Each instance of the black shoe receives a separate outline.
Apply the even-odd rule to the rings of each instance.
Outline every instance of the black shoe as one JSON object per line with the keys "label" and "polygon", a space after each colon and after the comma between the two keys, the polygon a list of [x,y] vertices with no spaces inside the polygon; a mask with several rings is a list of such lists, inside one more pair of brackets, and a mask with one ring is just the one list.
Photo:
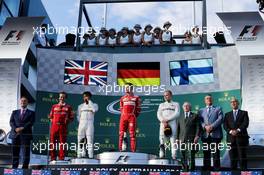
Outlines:
{"label": "black shoe", "polygon": [[216,171],[220,171],[222,169],[219,167],[214,167],[213,170]]}
{"label": "black shoe", "polygon": [[192,172],[196,171],[195,167],[191,167],[190,170]]}
{"label": "black shoe", "polygon": [[205,171],[211,171],[211,167],[204,166],[203,168],[202,166],[202,170]]}
{"label": "black shoe", "polygon": [[28,165],[26,165],[24,166],[23,164],[22,169],[28,169]]}
{"label": "black shoe", "polygon": [[182,167],[183,171],[188,172],[189,170],[188,165],[185,165]]}

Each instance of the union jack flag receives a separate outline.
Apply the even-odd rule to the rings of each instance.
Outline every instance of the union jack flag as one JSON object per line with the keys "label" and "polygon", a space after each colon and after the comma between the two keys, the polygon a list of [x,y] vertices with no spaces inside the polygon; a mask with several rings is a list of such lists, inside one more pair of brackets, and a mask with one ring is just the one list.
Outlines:
{"label": "union jack flag", "polygon": [[107,77],[108,63],[106,62],[93,61],[75,60],[66,60],[65,62],[65,66],[64,83],[67,84],[87,85],[98,85],[103,86],[107,84]]}
{"label": "union jack flag", "polygon": [[180,172],[180,175],[201,175],[201,172]]}
{"label": "union jack flag", "polygon": [[262,172],[260,171],[241,171],[241,175],[262,175]]}
{"label": "union jack flag", "polygon": [[90,170],[89,175],[110,175],[110,172],[108,171],[91,171]]}
{"label": "union jack flag", "polygon": [[231,175],[233,174],[229,171],[221,171],[217,172],[211,172],[210,175]]}
{"label": "union jack flag", "polygon": [[149,172],[149,175],[170,175],[170,172]]}
{"label": "union jack flag", "polygon": [[119,175],[140,175],[140,172],[119,172]]}
{"label": "union jack flag", "polygon": [[49,170],[32,170],[31,175],[51,175],[51,171]]}
{"label": "union jack flag", "polygon": [[21,169],[4,169],[4,175],[23,175],[23,170]]}
{"label": "union jack flag", "polygon": [[80,171],[60,171],[60,175],[80,175]]}

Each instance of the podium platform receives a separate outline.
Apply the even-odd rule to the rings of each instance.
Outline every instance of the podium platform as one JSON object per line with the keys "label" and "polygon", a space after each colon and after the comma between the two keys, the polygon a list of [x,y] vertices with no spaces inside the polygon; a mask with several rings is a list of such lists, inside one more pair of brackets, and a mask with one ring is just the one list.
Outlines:
{"label": "podium platform", "polygon": [[70,161],[62,160],[55,160],[57,161],[52,161],[48,163],[51,165],[70,165]]}
{"label": "podium platform", "polygon": [[85,158],[74,158],[76,159],[71,159],[71,164],[75,164],[79,165],[84,164],[98,164],[101,162],[97,159],[93,159]]}
{"label": "podium platform", "polygon": [[173,165],[180,166],[180,163],[176,160],[165,159],[161,159],[157,158],[159,159],[150,159],[148,162],[149,165]]}
{"label": "podium platform", "polygon": [[154,155],[143,153],[125,152],[105,152],[98,155],[97,154],[97,158],[100,160],[100,164],[138,164],[136,165],[141,164],[146,165],[148,164],[150,159],[154,159],[157,157]]}

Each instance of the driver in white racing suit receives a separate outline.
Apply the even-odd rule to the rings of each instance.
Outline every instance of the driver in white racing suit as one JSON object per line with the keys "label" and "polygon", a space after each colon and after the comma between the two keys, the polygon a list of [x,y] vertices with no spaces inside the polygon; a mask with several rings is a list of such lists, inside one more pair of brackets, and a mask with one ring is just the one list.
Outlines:
{"label": "driver in white racing suit", "polygon": [[89,92],[84,92],[83,95],[83,99],[84,103],[83,103],[78,106],[77,117],[77,118],[79,122],[78,133],[78,147],[77,156],[78,158],[82,158],[87,157],[87,148],[88,150],[88,158],[93,158],[93,147],[94,127],[94,115],[98,110],[98,105],[92,102],[91,99],[92,94]]}
{"label": "driver in white racing suit", "polygon": [[[176,159],[176,120],[180,115],[180,108],[179,103],[175,102],[172,101],[172,93],[170,90],[166,90],[164,93],[164,98],[165,102],[160,104],[158,109],[157,114],[158,119],[160,122],[160,134],[159,132],[160,148],[159,157],[162,158],[166,157],[165,156],[165,145],[164,145],[168,139],[170,140],[172,159]],[[171,128],[172,133],[170,137],[166,137],[164,133],[164,128],[168,126],[168,124]]]}

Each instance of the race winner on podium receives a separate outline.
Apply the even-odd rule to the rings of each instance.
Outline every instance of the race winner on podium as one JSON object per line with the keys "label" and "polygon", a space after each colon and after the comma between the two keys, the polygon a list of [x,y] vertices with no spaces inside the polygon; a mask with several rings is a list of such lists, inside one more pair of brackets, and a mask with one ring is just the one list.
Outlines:
{"label": "race winner on podium", "polygon": [[136,150],[136,138],[135,134],[136,126],[136,119],[138,116],[141,110],[140,106],[141,104],[141,100],[139,96],[134,95],[133,90],[133,84],[129,83],[128,83],[125,85],[125,89],[126,93],[120,100],[120,108],[121,114],[119,128],[119,151],[122,151],[122,147],[124,135],[128,128],[129,132],[130,138],[130,148],[131,152],[135,152]]}

